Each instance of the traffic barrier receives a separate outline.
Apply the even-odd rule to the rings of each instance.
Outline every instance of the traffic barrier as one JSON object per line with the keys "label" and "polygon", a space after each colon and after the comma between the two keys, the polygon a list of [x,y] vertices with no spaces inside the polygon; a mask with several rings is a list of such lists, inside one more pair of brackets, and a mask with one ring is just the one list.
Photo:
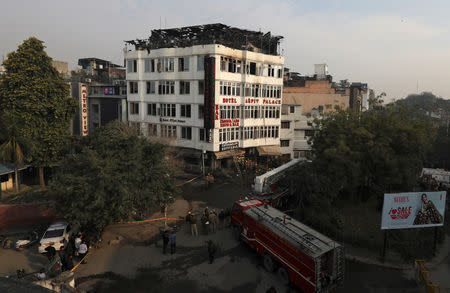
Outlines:
{"label": "traffic barrier", "polygon": [[416,282],[420,284],[422,283],[425,287],[427,293],[446,293],[444,289],[439,285],[441,284],[432,283],[429,277],[430,272],[426,267],[425,260],[417,259],[416,259],[414,265]]}

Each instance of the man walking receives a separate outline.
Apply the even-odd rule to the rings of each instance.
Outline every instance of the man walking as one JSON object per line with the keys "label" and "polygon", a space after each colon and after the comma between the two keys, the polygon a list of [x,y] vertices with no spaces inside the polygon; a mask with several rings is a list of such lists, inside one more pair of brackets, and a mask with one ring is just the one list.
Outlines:
{"label": "man walking", "polygon": [[72,260],[69,255],[68,251],[63,246],[58,253],[61,260],[62,266],[62,271],[65,271],[70,270],[73,268],[73,264]]}
{"label": "man walking", "polygon": [[215,254],[217,250],[217,246],[216,245],[212,240],[208,240],[207,243],[209,259],[209,263],[212,264],[214,260]]}
{"label": "man walking", "polygon": [[185,218],[186,228],[186,230],[184,230],[188,233],[189,232],[189,228],[192,228],[190,227],[191,225],[191,211],[188,211],[188,213]]}
{"label": "man walking", "polygon": [[209,215],[209,218],[208,219],[210,223],[211,231],[213,233],[217,232],[216,231],[217,217],[215,211],[216,210],[212,210]]}
{"label": "man walking", "polygon": [[195,215],[191,213],[190,214],[190,224],[191,232],[192,236],[198,236],[197,224],[197,220]]}
{"label": "man walking", "polygon": [[169,235],[167,230],[163,232],[163,254],[167,254],[167,249],[169,241]]}
{"label": "man walking", "polygon": [[170,242],[171,254],[174,254],[176,251],[176,234],[175,229],[173,229],[169,237]]}
{"label": "man walking", "polygon": [[219,219],[219,230],[222,230],[224,228],[224,224],[225,214],[223,208],[219,213],[218,217]]}

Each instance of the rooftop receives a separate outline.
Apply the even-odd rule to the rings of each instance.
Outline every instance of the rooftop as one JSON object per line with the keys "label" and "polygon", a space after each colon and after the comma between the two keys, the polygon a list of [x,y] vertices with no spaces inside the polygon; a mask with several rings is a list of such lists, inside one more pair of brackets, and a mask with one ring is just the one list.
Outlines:
{"label": "rooftop", "polygon": [[152,30],[148,39],[138,39],[124,42],[128,44],[134,45],[136,50],[141,49],[145,49],[149,52],[153,49],[165,48],[188,47],[196,45],[221,44],[228,47],[240,50],[248,50],[273,55],[279,55],[279,43],[283,36],[272,36],[270,32],[264,33],[260,31],[252,31],[232,27],[219,23],[214,24],[210,24],[167,29],[158,29]]}

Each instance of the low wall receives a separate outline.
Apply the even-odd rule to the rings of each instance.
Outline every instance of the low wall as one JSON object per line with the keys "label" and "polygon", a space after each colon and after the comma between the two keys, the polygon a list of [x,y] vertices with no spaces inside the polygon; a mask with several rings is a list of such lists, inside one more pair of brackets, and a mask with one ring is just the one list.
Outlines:
{"label": "low wall", "polygon": [[47,202],[45,203],[24,204],[18,205],[0,205],[0,228],[11,227],[25,226],[35,224],[43,223],[52,221],[56,219],[55,206],[54,202]]}

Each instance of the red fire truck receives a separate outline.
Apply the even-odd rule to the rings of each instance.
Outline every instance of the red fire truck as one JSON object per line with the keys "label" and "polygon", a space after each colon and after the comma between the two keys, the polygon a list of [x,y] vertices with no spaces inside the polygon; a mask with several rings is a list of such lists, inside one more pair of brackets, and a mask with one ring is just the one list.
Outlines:
{"label": "red fire truck", "polygon": [[344,267],[344,255],[343,246],[305,225],[258,199],[244,199],[234,203],[231,213],[231,220],[236,237],[244,241],[263,258],[264,267],[271,272],[277,271],[282,283],[287,284],[292,283],[306,293],[327,292],[343,283]]}

